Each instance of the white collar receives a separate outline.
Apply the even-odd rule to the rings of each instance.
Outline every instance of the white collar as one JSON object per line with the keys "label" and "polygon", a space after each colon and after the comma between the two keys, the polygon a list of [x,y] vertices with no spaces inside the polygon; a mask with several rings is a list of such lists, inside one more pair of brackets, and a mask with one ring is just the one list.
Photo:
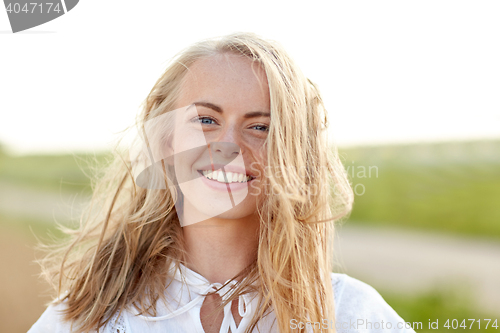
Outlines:
{"label": "white collar", "polygon": [[[175,269],[174,263],[170,266],[170,272],[173,273],[173,279],[166,290],[167,304],[157,304],[157,312],[162,315],[154,317],[141,315],[134,309],[137,316],[147,321],[159,321],[173,318],[182,314],[197,306],[201,307],[206,294],[210,292],[215,292],[220,295],[223,301],[227,300],[232,294],[231,288],[238,282],[232,280],[228,280],[223,288],[221,283],[210,283],[206,278],[183,265],[179,262],[179,269]],[[231,303],[224,305],[224,316],[220,331],[222,333],[229,332],[229,327],[232,333],[244,332],[250,323],[257,306],[257,294],[254,292],[238,296],[238,313],[243,318],[237,327],[231,311]]]}

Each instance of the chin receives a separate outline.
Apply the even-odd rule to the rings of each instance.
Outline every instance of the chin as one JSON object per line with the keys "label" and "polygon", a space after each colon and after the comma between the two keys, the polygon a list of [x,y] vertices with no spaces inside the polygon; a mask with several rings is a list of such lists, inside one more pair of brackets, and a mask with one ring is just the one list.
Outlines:
{"label": "chin", "polygon": [[189,209],[190,211],[189,217],[188,219],[196,222],[187,223],[187,221],[184,221],[183,225],[189,225],[199,223],[207,220],[211,218],[214,218],[230,220],[238,220],[247,218],[256,213],[256,207],[255,202],[250,203],[246,200],[241,203],[235,207],[228,209],[225,207],[220,207],[217,205],[205,205],[203,204],[193,205],[191,200],[189,203],[184,209]]}
{"label": "chin", "polygon": [[242,210],[243,209],[238,209],[238,206],[237,206],[231,210],[228,211],[218,215],[217,218],[234,220],[243,219],[252,215],[256,212],[256,210],[248,211],[248,209]]}

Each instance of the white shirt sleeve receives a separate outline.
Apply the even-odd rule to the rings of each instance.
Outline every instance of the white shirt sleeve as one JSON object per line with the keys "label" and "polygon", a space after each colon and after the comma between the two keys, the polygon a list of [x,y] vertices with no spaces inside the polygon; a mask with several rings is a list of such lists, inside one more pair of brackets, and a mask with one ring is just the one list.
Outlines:
{"label": "white shirt sleeve", "polygon": [[[70,333],[76,331],[72,329],[72,324],[63,320],[62,310],[66,307],[66,303],[64,302],[57,305],[50,305],[30,329],[27,333]],[[108,332],[113,333],[126,333],[130,332],[123,316],[118,317],[118,313],[116,313],[107,324],[98,331],[104,333]],[[96,329],[90,332],[96,333]]]}
{"label": "white shirt sleeve", "polygon": [[404,320],[393,310],[376,290],[367,284],[344,274],[332,274],[332,282],[334,290],[335,300],[336,323],[335,324],[338,333],[352,333],[359,332],[382,333],[414,333],[415,331],[411,328],[407,328]]}
{"label": "white shirt sleeve", "polygon": [[71,328],[71,324],[63,321],[63,316],[61,311],[65,306],[64,302],[57,305],[50,305],[44,312],[41,316],[30,329],[27,333],[68,333],[72,332]]}

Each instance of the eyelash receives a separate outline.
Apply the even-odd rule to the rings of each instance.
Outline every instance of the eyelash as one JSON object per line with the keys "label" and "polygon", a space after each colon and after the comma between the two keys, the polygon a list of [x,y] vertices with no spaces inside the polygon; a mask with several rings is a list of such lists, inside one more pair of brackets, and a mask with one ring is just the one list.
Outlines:
{"label": "eyelash", "polygon": [[213,124],[208,124],[201,122],[204,120],[211,120],[216,123],[217,123],[215,119],[211,117],[203,116],[198,116],[193,119],[194,121],[198,121],[202,124],[211,125]]}
{"label": "eyelash", "polygon": [[[200,116],[193,118],[193,122],[197,121],[201,123],[202,124],[209,125],[213,125],[213,123],[207,124],[208,123],[203,123],[204,120],[210,120],[216,123],[218,122],[214,119],[214,118],[206,116]],[[255,124],[257,125],[253,125],[252,128],[254,127],[258,127],[265,128],[264,130],[260,130],[260,131],[267,132],[269,131],[269,126],[262,124]]]}
{"label": "eyelash", "polygon": [[265,129],[261,131],[266,132],[270,131],[269,130],[269,127],[267,125],[260,124],[252,126],[253,127],[260,127],[265,128]]}

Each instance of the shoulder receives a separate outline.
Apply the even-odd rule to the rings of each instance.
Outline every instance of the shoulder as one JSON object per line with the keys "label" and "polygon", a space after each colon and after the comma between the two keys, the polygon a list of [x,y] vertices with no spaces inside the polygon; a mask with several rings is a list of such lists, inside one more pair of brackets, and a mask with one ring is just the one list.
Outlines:
{"label": "shoulder", "polygon": [[30,329],[27,333],[54,333],[71,332],[71,324],[64,321],[63,318],[63,311],[65,307],[65,303],[63,302],[55,305],[53,304],[48,306],[41,316]]}
{"label": "shoulder", "polygon": [[332,273],[332,286],[333,286],[335,302],[339,310],[342,310],[343,313],[349,313],[354,311],[359,313],[361,309],[363,312],[370,311],[376,305],[378,309],[387,310],[392,310],[379,293],[371,286],[363,282],[345,274]]}
{"label": "shoulder", "polygon": [[415,332],[411,329],[405,328],[405,321],[394,311],[374,288],[363,282],[344,274],[332,273],[332,286],[334,290],[336,325],[338,333],[349,332],[397,332],[403,333]]}
{"label": "shoulder", "polygon": [[[72,323],[64,320],[63,314],[66,307],[66,302],[61,302],[61,303],[49,305],[36,322],[32,326],[27,333],[70,333],[75,331],[72,326]],[[123,321],[115,315],[113,318],[119,326]],[[125,330],[115,330],[112,332],[125,332]],[[108,327],[109,323],[104,332],[109,331]]]}

